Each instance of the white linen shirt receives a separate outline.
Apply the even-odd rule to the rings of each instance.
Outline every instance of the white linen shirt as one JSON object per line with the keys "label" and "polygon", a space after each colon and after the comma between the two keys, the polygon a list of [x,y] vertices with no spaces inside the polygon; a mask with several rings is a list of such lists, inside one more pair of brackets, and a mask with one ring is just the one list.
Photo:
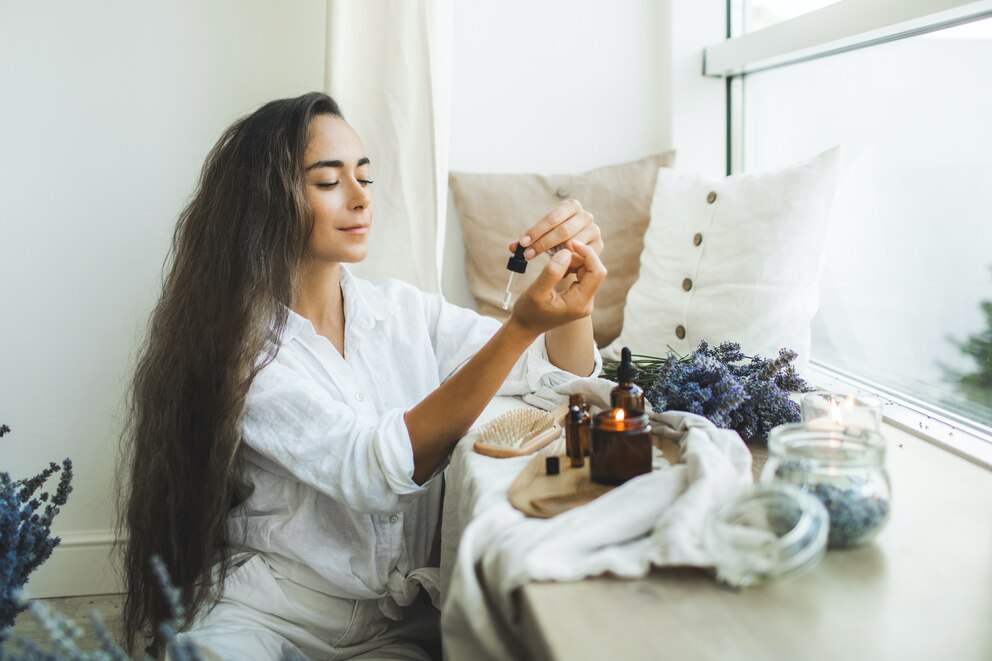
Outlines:
{"label": "white linen shirt", "polygon": [[[372,282],[359,279],[341,267],[341,285],[345,312],[344,357],[304,318],[291,311],[275,359],[260,371],[249,389],[243,425],[244,480],[253,488],[245,501],[228,518],[230,541],[238,549],[262,553],[272,567],[287,578],[333,596],[355,599],[379,599],[384,613],[397,612],[390,601],[406,606],[419,590],[410,581],[425,582],[415,571],[430,565],[440,518],[442,480],[434,476],[421,486],[413,481],[414,464],[411,442],[402,416],[470,358],[499,329],[500,323],[397,280]],[[549,363],[542,335],[521,357],[500,389],[499,395],[522,395],[575,378]],[[597,349],[594,375],[602,368]]]}

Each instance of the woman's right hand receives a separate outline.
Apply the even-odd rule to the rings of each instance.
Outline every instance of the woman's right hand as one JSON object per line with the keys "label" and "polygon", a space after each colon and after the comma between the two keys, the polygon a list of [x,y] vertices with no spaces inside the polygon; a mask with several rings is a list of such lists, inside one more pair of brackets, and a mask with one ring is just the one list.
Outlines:
{"label": "woman's right hand", "polygon": [[569,276],[569,266],[573,256],[571,251],[564,249],[558,251],[550,258],[537,278],[518,299],[514,306],[508,323],[515,324],[532,333],[538,334],[592,314],[594,295],[608,273],[594,249],[581,242],[577,241],[572,243],[576,255],[581,258],[582,264],[576,272],[576,280],[564,291],[556,291],[556,287],[564,278]]}

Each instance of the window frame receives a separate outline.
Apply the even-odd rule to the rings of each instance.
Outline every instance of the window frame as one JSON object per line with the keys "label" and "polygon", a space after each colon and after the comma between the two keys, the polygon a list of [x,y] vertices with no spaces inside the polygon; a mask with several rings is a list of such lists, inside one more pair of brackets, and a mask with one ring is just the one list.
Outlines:
{"label": "window frame", "polygon": [[[725,79],[726,86],[726,167],[728,176],[742,172],[745,146],[743,141],[745,80],[748,74],[801,63],[960,25],[992,16],[992,0],[918,0],[912,4],[897,0],[843,0],[757,31],[741,34],[744,23],[744,0],[726,0],[727,40],[703,49],[703,76]],[[992,470],[992,426],[965,417],[825,363],[811,356],[809,379],[820,388],[850,394],[867,393],[882,399],[884,421],[984,467]]]}

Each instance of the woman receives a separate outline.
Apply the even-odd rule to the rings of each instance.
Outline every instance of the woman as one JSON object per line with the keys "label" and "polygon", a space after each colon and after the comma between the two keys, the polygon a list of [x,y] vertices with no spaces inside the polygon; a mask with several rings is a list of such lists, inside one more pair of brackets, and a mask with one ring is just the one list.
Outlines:
{"label": "woman", "polygon": [[436,612],[417,594],[436,585],[431,555],[440,517],[441,469],[454,446],[495,394],[520,394],[599,370],[590,321],[594,293],[606,274],[598,256],[603,244],[591,216],[572,200],[560,205],[519,238],[530,258],[562,244],[502,325],[397,281],[369,282],[353,277],[343,265],[364,259],[372,220],[371,165],[360,140],[329,96],[314,93],[268,104],[229,128],[207,158],[195,196],[180,216],[173,243],[172,262],[133,383],[120,517],[127,531],[123,560],[128,593],[124,607],[125,642],[129,647],[167,614],[148,563],[152,554],[161,556],[179,589],[190,627],[183,637],[223,658],[276,658],[297,653],[316,658],[428,658],[415,640],[436,636]]}

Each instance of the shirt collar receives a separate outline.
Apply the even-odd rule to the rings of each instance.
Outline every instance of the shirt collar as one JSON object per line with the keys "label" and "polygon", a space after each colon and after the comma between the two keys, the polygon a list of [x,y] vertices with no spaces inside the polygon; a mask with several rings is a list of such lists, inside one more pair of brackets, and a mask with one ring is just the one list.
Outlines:
{"label": "shirt collar", "polygon": [[[345,312],[346,323],[349,327],[362,332],[373,329],[376,322],[386,320],[392,313],[393,307],[385,297],[375,288],[357,278],[342,264],[340,270],[340,282]],[[302,334],[317,335],[311,322],[291,309],[287,308],[287,320],[286,325],[280,337],[280,344],[288,343]]]}

